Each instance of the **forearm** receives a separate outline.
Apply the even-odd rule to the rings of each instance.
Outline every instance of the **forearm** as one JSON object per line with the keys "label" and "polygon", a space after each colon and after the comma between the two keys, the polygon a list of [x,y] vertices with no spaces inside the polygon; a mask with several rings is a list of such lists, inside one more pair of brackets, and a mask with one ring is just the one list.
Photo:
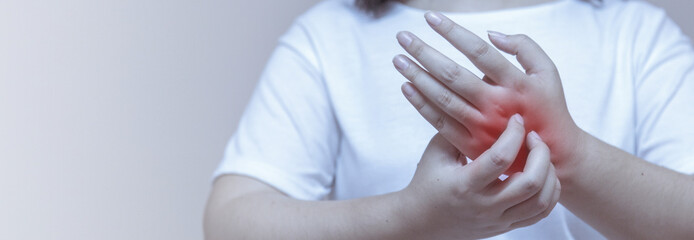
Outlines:
{"label": "forearm", "polygon": [[694,233],[690,223],[694,222],[694,208],[692,204],[694,197],[694,177],[686,175],[649,163],[599,140],[591,136],[587,136],[587,140],[581,150],[585,153],[571,168],[562,181],[563,190],[560,202],[578,216],[610,239],[681,239],[690,238]]}
{"label": "forearm", "polygon": [[290,198],[275,192],[262,192],[249,194],[229,200],[221,200],[208,206],[208,214],[206,222],[206,234],[209,239],[357,239],[406,239],[405,222],[409,216],[404,216],[404,211],[400,211],[399,206],[403,205],[403,197],[395,193],[366,198],[342,201],[303,201]]}

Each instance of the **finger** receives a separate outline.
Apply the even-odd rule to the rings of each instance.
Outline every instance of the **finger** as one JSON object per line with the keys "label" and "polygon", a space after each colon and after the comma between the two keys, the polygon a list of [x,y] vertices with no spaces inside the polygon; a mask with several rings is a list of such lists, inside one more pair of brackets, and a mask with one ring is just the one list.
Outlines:
{"label": "finger", "polygon": [[552,211],[558,202],[559,198],[560,198],[561,186],[559,182],[560,181],[556,181],[557,187],[555,187],[555,192],[553,198],[553,205],[540,214],[528,219],[517,222],[511,224],[510,228],[512,229],[529,226],[536,223],[550,215]]}
{"label": "finger", "polygon": [[429,12],[425,14],[426,20],[432,28],[466,56],[480,70],[486,75],[490,77],[494,82],[501,85],[505,85],[512,82],[516,79],[523,77],[523,73],[511,63],[489,44],[473,33],[457,24],[451,20],[439,13],[433,12]]}
{"label": "finger", "polygon": [[422,95],[420,95],[430,100],[439,109],[443,110],[448,116],[452,117],[460,123],[464,125],[473,125],[480,122],[484,119],[483,115],[471,104],[433,78],[430,74],[404,55],[398,55],[393,59],[393,63],[400,73],[413,83]]}
{"label": "finger", "polygon": [[514,55],[525,70],[528,75],[551,71],[556,71],[556,67],[553,62],[549,57],[537,43],[527,36],[522,34],[516,35],[506,35],[502,33],[491,31],[489,31],[489,38],[492,44],[504,52]]}
{"label": "finger", "polygon": [[481,103],[484,94],[490,86],[467,69],[459,65],[424,42],[413,34],[408,32],[400,32],[397,36],[399,42],[407,52],[411,55],[432,75],[438,80],[465,99],[477,106]]}
{"label": "finger", "polygon": [[558,181],[552,167],[550,167],[550,172],[547,176],[540,192],[528,199],[520,203],[505,210],[501,217],[504,221],[513,223],[525,220],[533,217],[548,210],[548,209],[554,205],[553,200],[554,200],[555,190]]}
{"label": "finger", "polygon": [[479,188],[483,188],[498,179],[501,174],[508,169],[514,160],[522,144],[525,131],[522,118],[519,114],[515,114],[510,118],[506,129],[492,146],[471,163],[466,166],[464,175],[471,184],[471,186],[475,186]]}
{"label": "finger", "polygon": [[511,176],[500,186],[497,187],[501,189],[498,197],[500,202],[506,202],[508,206],[513,206],[530,198],[541,190],[543,185],[549,174],[551,165],[550,158],[549,148],[534,131],[527,135],[526,140],[527,145],[530,150],[523,172],[518,173]]}
{"label": "finger", "polygon": [[471,137],[468,129],[455,120],[451,121],[449,116],[431,104],[422,95],[412,84],[407,82],[402,85],[402,92],[408,100],[427,121],[433,126],[449,141],[455,143],[461,143],[470,139]]}

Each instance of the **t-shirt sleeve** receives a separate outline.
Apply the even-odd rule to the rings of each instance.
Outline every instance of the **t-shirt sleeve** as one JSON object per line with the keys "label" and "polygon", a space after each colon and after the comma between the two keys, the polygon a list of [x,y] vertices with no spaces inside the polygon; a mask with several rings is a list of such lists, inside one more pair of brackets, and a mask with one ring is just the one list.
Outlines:
{"label": "t-shirt sleeve", "polygon": [[237,174],[254,178],[267,184],[294,198],[306,200],[318,200],[324,198],[330,191],[333,180],[336,153],[340,134],[322,75],[318,58],[310,36],[301,22],[297,21],[280,40],[264,71],[234,134],[227,145],[224,158],[215,172],[214,177],[226,174]]}
{"label": "t-shirt sleeve", "polygon": [[634,40],[635,61],[634,68],[637,73],[635,82],[636,108],[637,156],[654,163],[686,174],[694,174],[694,52],[690,41],[673,21],[662,10],[653,8],[644,18]]}

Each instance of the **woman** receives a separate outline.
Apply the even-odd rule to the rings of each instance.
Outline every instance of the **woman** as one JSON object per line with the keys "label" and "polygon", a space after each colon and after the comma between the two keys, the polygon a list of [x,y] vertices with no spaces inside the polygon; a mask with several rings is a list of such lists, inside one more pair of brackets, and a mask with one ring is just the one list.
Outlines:
{"label": "woman", "polygon": [[[687,104],[694,101],[694,53],[688,40],[662,11],[642,2],[606,1],[600,4],[571,0],[476,1],[414,0],[402,2],[362,1],[360,6],[371,7],[371,15],[349,1],[327,0],[300,17],[284,37],[272,57],[218,171],[206,214],[206,237],[211,238],[381,239],[462,239],[492,237],[502,239],[688,238],[694,232],[690,227],[694,213],[690,202],[694,197],[694,127],[690,124],[694,109]],[[396,89],[401,83],[397,71],[411,81],[401,86],[405,96],[415,108],[408,106]],[[392,38],[395,34],[400,46],[413,58],[398,55],[401,51]],[[511,175],[504,181],[497,179],[503,172]],[[490,44],[476,36],[487,34]],[[436,128],[428,127],[417,112]],[[397,72],[387,65],[391,57]],[[468,164],[463,155],[476,160]],[[526,34],[507,35],[498,32]]]}

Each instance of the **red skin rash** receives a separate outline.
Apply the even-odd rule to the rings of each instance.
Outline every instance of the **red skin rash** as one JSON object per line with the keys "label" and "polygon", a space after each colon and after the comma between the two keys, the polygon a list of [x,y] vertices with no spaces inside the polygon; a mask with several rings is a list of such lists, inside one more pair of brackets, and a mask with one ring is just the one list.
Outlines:
{"label": "red skin rash", "polygon": [[[526,134],[531,131],[532,127],[527,125],[532,123],[532,117],[524,113],[519,105],[514,103],[501,100],[496,100],[500,102],[506,102],[505,106],[501,106],[489,107],[485,109],[480,109],[480,111],[485,117],[484,121],[478,123],[477,127],[468,129],[473,137],[472,141],[466,145],[468,149],[464,152],[470,159],[475,159],[485,151],[490,148],[499,137],[505,129],[510,117],[515,113],[519,113],[524,119],[526,126]],[[507,175],[522,171],[524,167],[529,152],[524,142],[514,162],[505,173]]]}
{"label": "red skin rash", "polygon": [[[523,117],[526,134],[534,130],[552,150],[556,144],[557,140],[562,139],[556,134],[551,134],[551,128],[546,128],[545,126],[557,124],[544,123],[548,119],[552,119],[549,112],[542,111],[547,105],[539,103],[535,96],[525,96],[524,92],[517,89],[500,89],[489,97],[489,101],[482,108],[477,107],[485,119],[474,122],[474,127],[467,128],[473,138],[466,142],[461,143],[462,146],[458,146],[462,153],[471,159],[475,159],[485,151],[491,147],[505,129],[510,117],[517,112]],[[510,176],[514,173],[523,171],[529,151],[524,141],[515,160],[505,174]],[[553,151],[553,159],[557,157]]]}
{"label": "red skin rash", "polygon": [[[415,75],[407,76],[415,86],[425,88],[425,97],[439,106],[449,116],[437,119],[430,119],[441,134],[468,158],[475,159],[492,146],[506,128],[509,118],[515,114],[520,114],[523,118],[526,132],[535,131],[549,147],[551,160],[555,167],[565,169],[562,165],[570,163],[581,137],[581,129],[576,125],[568,111],[558,70],[545,53],[532,40],[527,39],[521,48],[505,40],[495,40],[490,34],[490,39],[497,48],[507,53],[515,55],[525,71],[517,69],[509,63],[505,66],[499,65],[503,56],[491,54],[482,59],[469,59],[479,66],[485,66],[488,73],[480,79],[487,84],[479,84],[478,79],[465,75],[455,87],[458,91],[449,88],[456,80],[456,76],[447,76],[456,63],[441,58],[442,62],[433,63],[434,60],[420,57],[423,66],[438,71],[430,75],[443,78],[438,80],[451,92],[442,91],[434,92],[433,85],[418,82]],[[526,145],[522,143],[515,161],[505,173],[510,176],[514,173],[522,171],[529,153]],[[457,94],[455,105],[451,103],[447,94]],[[443,63],[449,65],[448,70],[435,67]],[[455,124],[445,124],[448,120],[458,122]],[[476,41],[470,35],[468,41]],[[476,44],[487,44],[480,40]],[[495,69],[489,64],[497,64]],[[467,56],[475,53],[463,53]],[[411,54],[414,49],[407,49]],[[469,91],[462,90],[468,87]]]}

